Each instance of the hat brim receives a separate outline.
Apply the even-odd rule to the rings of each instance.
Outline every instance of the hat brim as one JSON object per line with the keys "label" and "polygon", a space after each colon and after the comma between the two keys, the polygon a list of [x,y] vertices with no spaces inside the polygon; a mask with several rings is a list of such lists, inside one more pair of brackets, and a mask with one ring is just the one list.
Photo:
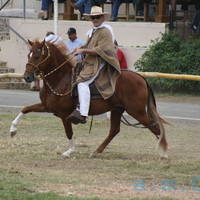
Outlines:
{"label": "hat brim", "polygon": [[106,13],[96,14],[88,14],[84,13],[83,15],[86,19],[87,20],[92,21],[91,16],[95,16],[102,15],[104,16],[104,21],[108,20],[109,18],[110,20],[110,13],[104,12]]}

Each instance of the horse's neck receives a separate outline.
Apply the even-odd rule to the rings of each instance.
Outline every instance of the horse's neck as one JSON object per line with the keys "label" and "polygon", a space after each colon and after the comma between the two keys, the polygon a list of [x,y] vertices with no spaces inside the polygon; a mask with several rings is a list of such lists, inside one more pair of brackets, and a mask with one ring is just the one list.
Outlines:
{"label": "horse's neck", "polygon": [[58,78],[63,78],[61,77],[65,76],[69,74],[70,75],[72,74],[72,70],[70,66],[68,66],[68,62],[67,64],[66,59],[61,56],[59,57],[55,57],[51,56],[49,62],[47,69],[46,67],[46,72],[44,73],[50,73],[53,71],[54,71],[53,73],[55,73],[56,74]]}
{"label": "horse's neck", "polygon": [[[48,81],[50,85],[56,87],[63,84],[69,87],[71,87],[71,84],[72,70],[68,65],[67,67],[67,63],[63,65],[62,65],[65,61],[65,60],[57,58],[55,59],[51,56],[49,61],[48,66],[45,71],[44,74],[45,75],[47,75],[44,81]],[[59,61],[60,60],[62,61]]]}

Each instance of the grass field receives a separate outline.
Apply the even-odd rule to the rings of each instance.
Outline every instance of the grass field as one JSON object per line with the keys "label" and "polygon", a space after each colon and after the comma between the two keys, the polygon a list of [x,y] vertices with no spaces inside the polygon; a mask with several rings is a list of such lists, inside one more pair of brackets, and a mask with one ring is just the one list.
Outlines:
{"label": "grass field", "polygon": [[[108,146],[103,153],[98,155],[96,159],[89,159],[89,156],[107,136],[109,128],[109,121],[105,120],[94,120],[91,134],[88,133],[90,124],[90,119],[86,125],[81,125],[73,126],[75,139],[76,151],[69,159],[65,159],[61,158],[61,154],[68,149],[68,141],[65,135],[61,120],[55,117],[32,115],[28,115],[24,117],[18,126],[18,134],[13,138],[10,137],[9,128],[16,115],[0,115],[0,150],[1,154],[0,159],[0,199],[29,199],[58,200],[67,199],[71,200],[90,199],[94,200],[103,199],[164,199],[168,200],[173,199],[200,199],[200,136],[199,132],[200,126],[191,127],[183,124],[179,126],[166,126],[166,134],[170,148],[168,152],[168,159],[159,159],[159,153],[154,150],[157,144],[156,137],[148,130],[129,127],[122,124],[121,131]],[[167,180],[171,181],[169,185],[165,181]]]}

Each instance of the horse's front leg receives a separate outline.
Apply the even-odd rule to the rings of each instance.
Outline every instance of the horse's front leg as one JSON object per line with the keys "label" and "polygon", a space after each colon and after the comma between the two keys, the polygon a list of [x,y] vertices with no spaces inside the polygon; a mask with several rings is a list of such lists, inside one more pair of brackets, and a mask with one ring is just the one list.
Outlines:
{"label": "horse's front leg", "polygon": [[75,145],[73,137],[69,140],[69,149],[63,153],[61,157],[66,158],[70,158],[71,153],[75,152]]}
{"label": "horse's front leg", "polygon": [[15,135],[17,132],[17,126],[25,114],[26,114],[30,112],[48,112],[48,110],[45,105],[41,104],[43,103],[37,103],[39,104],[35,104],[31,106],[27,106],[23,108],[23,109],[20,113],[15,119],[12,123],[10,130],[11,134],[11,137],[15,136]]}
{"label": "horse's front leg", "polygon": [[73,133],[72,126],[70,122],[66,121],[66,117],[62,117],[62,121],[65,128],[66,135],[69,140],[69,149],[63,153],[61,157],[66,158],[70,158],[71,153],[75,152],[75,145],[73,137]]}

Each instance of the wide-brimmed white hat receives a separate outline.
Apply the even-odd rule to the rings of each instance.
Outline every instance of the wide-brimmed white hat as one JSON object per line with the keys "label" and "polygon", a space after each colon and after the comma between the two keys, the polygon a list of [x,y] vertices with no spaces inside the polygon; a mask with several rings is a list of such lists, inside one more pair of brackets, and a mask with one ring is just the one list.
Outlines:
{"label": "wide-brimmed white hat", "polygon": [[91,16],[103,15],[104,17],[104,21],[108,20],[110,17],[110,13],[106,12],[102,12],[102,8],[97,6],[93,6],[91,9],[91,10],[90,14],[83,13],[85,14],[82,15],[84,15],[86,19],[91,21]]}

